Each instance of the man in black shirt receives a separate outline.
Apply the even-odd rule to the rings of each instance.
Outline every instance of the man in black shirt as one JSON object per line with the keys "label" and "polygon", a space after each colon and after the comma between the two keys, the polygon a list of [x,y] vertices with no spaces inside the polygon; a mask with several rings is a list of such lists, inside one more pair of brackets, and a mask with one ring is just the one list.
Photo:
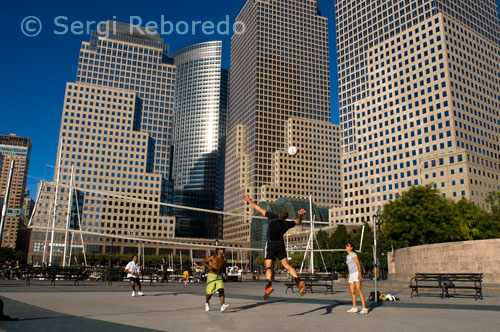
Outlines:
{"label": "man in black shirt", "polygon": [[284,234],[291,228],[301,223],[303,216],[307,213],[303,208],[297,212],[298,216],[297,220],[293,221],[287,221],[288,213],[286,210],[281,211],[278,215],[263,209],[253,202],[248,195],[244,195],[244,199],[257,211],[264,216],[268,218],[269,222],[268,236],[265,251],[266,284],[264,299],[268,299],[273,290],[271,279],[272,275],[271,267],[274,260],[278,258],[283,266],[287,269],[297,284],[299,288],[301,296],[304,295],[306,290],[304,282],[300,280],[294,268],[288,263],[286,250],[283,238]]}

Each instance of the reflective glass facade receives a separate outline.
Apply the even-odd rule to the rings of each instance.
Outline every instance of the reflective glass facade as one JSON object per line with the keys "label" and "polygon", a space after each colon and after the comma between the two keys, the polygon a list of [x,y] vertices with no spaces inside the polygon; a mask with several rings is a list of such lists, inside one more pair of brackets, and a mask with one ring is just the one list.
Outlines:
{"label": "reflective glass facade", "polygon": [[[194,45],[184,48],[173,55],[177,71],[174,107],[174,153],[172,178],[174,182],[174,200],[176,204],[211,209],[219,208],[216,193],[223,182],[223,174],[217,171],[224,168],[224,147],[227,106],[227,80],[228,72],[221,67],[222,42],[214,41]],[[193,212],[176,208],[175,213],[177,220],[176,236],[191,237],[221,237],[220,216]]]}

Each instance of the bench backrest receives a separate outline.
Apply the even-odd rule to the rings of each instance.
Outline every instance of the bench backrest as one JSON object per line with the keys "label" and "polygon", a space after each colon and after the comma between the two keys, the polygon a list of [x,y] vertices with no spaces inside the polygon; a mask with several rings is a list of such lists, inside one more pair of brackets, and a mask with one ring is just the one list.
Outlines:
{"label": "bench backrest", "polygon": [[469,281],[482,282],[483,278],[483,273],[416,273],[413,279],[416,281],[440,281],[438,282],[447,281],[457,282],[464,281]]}

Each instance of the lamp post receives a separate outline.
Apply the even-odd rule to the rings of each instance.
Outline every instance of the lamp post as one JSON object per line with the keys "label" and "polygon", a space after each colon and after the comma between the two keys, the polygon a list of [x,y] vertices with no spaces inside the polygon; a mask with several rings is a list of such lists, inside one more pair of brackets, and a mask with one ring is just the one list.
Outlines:
{"label": "lamp post", "polygon": [[374,296],[375,302],[378,302],[377,287],[377,255],[376,257],[377,251],[377,239],[376,241],[377,235],[377,221],[379,217],[378,212],[373,215],[373,220],[374,244],[373,249],[374,269]]}
{"label": "lamp post", "polygon": [[[113,251],[114,237],[111,237],[111,247],[109,259],[109,268],[108,281],[111,282],[111,278],[112,272],[111,274],[112,264],[112,257]],[[113,235],[116,233],[113,231],[110,233]]]}

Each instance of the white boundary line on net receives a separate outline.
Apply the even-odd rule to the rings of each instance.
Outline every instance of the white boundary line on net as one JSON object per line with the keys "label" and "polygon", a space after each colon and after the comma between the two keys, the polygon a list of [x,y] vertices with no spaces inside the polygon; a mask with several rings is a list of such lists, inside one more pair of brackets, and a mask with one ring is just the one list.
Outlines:
{"label": "white boundary line on net", "polygon": [[[58,187],[68,188],[72,188],[79,191],[98,194],[99,195],[107,196],[121,199],[134,201],[142,203],[155,204],[162,206],[195,211],[202,212],[224,215],[240,217],[248,218],[267,219],[266,217],[261,216],[257,216],[245,215],[228,212],[212,210],[179,205],[161,202],[151,201],[143,199],[122,195],[112,193],[104,191],[95,190],[87,189],[79,187],[60,183]],[[319,224],[330,225],[330,222],[321,222],[315,221],[314,224]],[[51,182],[46,183],[54,185],[57,183]],[[302,221],[302,223],[310,223],[310,221]],[[290,221],[294,221],[294,219],[286,219]]]}
{"label": "white boundary line on net", "polygon": [[[80,234],[92,236],[97,237],[107,237],[117,239],[124,239],[137,241],[142,242],[149,242],[163,244],[182,246],[189,247],[211,248],[211,249],[215,248],[215,244],[210,245],[196,244],[184,242],[178,242],[162,240],[158,240],[150,238],[145,238],[129,236],[122,236],[113,234],[99,233],[87,231],[75,230],[70,230],[70,233]],[[218,245],[217,247],[228,249],[238,250],[253,251],[261,251],[265,249],[259,248],[260,249],[255,248],[239,247],[233,247]],[[52,227],[34,226],[27,227],[31,229],[46,230],[52,230]],[[64,232],[66,230],[63,228],[55,228],[56,231]],[[212,239],[207,239],[205,240],[209,241]]]}
{"label": "white boundary line on net", "polygon": [[[142,199],[124,195],[116,194],[104,191],[94,190],[59,183],[59,187],[74,189],[82,192],[93,193],[99,195],[106,196],[143,203],[154,204],[170,207],[189,210],[216,214],[233,216],[246,218],[267,219],[266,217],[254,215],[252,216],[233,213],[185,206]],[[120,239],[124,239],[142,242],[146,242],[200,248],[214,248],[214,245],[205,245],[182,242],[169,241],[163,240],[157,240],[150,238],[146,238],[127,236],[123,236],[112,234],[100,233],[78,230],[71,230],[68,232],[75,234],[87,235],[97,237],[106,237]],[[288,252],[304,252],[308,251],[317,252],[342,252],[346,249],[289,249]],[[52,227],[48,227],[28,225],[28,228],[41,230],[54,231],[59,231],[64,232],[64,228]],[[228,249],[244,251],[263,251],[263,248],[252,248],[246,247],[240,248],[236,247],[218,246]],[[330,225],[330,222],[319,222],[315,221],[314,224],[325,224]],[[48,184],[57,185],[54,182],[44,182],[44,185]],[[35,213],[33,213],[30,219],[29,225],[30,224]],[[302,221],[302,223],[311,223],[311,221]],[[286,220],[295,221],[292,219],[288,219]]]}
{"label": "white boundary line on net", "polygon": [[[113,234],[99,233],[77,230],[69,230],[70,233],[87,235],[97,237],[106,237],[118,239],[124,239],[137,241],[142,242],[149,242],[163,244],[182,246],[188,247],[203,248],[208,248],[213,249],[215,246],[215,244],[210,245],[196,244],[184,242],[177,242],[173,241],[159,240],[148,238],[135,237],[129,236],[122,236]],[[238,247],[234,247],[219,245],[218,247],[227,249],[243,251],[263,251],[265,248]],[[314,249],[314,252],[334,252],[345,251],[345,249]],[[52,227],[34,226],[27,227],[31,229],[46,230],[52,230]],[[305,252],[305,249],[289,249],[288,252]],[[59,231],[63,232],[66,230],[63,228],[55,228],[55,231]]]}

